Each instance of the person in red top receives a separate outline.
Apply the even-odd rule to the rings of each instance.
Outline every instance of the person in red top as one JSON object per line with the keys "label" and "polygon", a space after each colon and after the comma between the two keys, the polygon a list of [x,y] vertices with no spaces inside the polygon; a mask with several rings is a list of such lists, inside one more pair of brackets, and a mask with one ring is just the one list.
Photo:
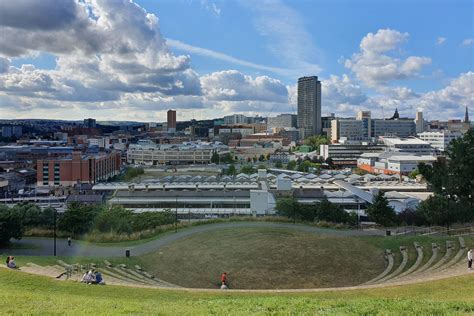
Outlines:
{"label": "person in red top", "polygon": [[223,285],[227,285],[227,274],[225,271],[221,276],[221,282]]}

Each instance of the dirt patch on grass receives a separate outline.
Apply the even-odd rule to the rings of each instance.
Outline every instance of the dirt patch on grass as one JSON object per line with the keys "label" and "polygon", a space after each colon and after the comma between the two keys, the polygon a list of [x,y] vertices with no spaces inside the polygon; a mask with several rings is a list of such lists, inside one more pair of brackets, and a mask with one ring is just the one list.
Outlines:
{"label": "dirt patch on grass", "polygon": [[357,285],[372,278],[384,269],[383,250],[359,238],[351,237],[338,237],[298,231],[284,228],[232,228],[196,234],[179,240],[163,248],[158,252],[141,257],[142,265],[162,279],[178,285],[187,287],[216,288],[220,274],[226,270],[232,288],[247,289],[275,289],[327,287]]}

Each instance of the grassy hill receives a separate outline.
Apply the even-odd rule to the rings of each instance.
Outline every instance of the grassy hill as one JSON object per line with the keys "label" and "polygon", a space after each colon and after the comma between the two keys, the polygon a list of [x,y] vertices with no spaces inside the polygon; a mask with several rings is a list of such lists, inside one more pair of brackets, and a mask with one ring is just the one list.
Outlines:
{"label": "grassy hill", "polygon": [[294,293],[241,293],[221,291],[185,291],[119,287],[115,286],[96,286],[70,282],[64,282],[0,268],[0,310],[2,314],[78,314],[107,315],[130,314],[195,315],[221,315],[225,314],[240,315],[268,315],[293,314],[297,315],[330,314],[460,314],[474,313],[474,275],[413,285],[352,291],[348,290]]}
{"label": "grassy hill", "polygon": [[164,247],[157,252],[140,257],[141,265],[151,272],[169,282],[186,287],[205,288],[216,288],[221,273],[227,271],[232,288],[245,289],[300,288],[308,288],[357,285],[372,278],[384,269],[383,249],[373,245],[368,241],[359,238],[310,233],[291,229],[258,227],[260,228],[229,228],[195,234],[178,240]]}

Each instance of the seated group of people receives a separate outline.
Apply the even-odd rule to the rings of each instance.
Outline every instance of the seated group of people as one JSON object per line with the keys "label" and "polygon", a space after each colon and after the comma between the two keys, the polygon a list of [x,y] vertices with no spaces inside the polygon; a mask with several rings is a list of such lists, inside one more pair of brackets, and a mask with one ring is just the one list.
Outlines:
{"label": "seated group of people", "polygon": [[92,270],[90,270],[84,274],[81,280],[82,283],[93,284],[105,285],[105,281],[104,281],[100,272]]}
{"label": "seated group of people", "polygon": [[14,269],[18,268],[15,262],[15,258],[12,256],[8,256],[6,260],[6,264],[8,268]]}

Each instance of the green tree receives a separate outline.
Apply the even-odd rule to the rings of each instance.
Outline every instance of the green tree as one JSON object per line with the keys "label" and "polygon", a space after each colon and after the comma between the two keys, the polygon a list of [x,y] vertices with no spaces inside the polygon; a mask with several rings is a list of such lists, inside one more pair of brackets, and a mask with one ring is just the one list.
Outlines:
{"label": "green tree", "polygon": [[95,229],[101,232],[128,233],[132,233],[133,212],[124,208],[120,206],[114,206],[109,209],[103,209],[97,216],[94,223],[94,229]]}
{"label": "green tree", "polygon": [[377,223],[383,226],[388,226],[393,225],[396,221],[396,214],[393,208],[389,206],[388,201],[383,192],[379,192],[374,198],[373,203],[368,207],[366,211],[369,216]]}
{"label": "green tree", "polygon": [[234,162],[233,155],[230,153],[228,153],[224,155],[221,159],[222,162],[225,163],[229,164]]}
{"label": "green tree", "polygon": [[304,144],[310,146],[319,153],[320,144],[321,145],[329,144],[330,143],[329,139],[325,136],[319,135],[314,135],[316,136],[311,136],[307,138],[304,140]]}
{"label": "green tree", "polygon": [[279,169],[283,168],[283,165],[281,161],[277,161],[275,164],[275,168]]}
{"label": "green tree", "polygon": [[240,172],[243,173],[247,174],[251,174],[255,172],[255,168],[253,166],[249,165],[245,165],[241,167]]}
{"label": "green tree", "polygon": [[218,151],[213,151],[213,153],[211,157],[211,162],[217,164],[219,163],[220,158],[218,153],[216,152]]}
{"label": "green tree", "polygon": [[237,174],[237,172],[236,167],[232,164],[227,168],[226,173],[228,175],[233,175]]}
{"label": "green tree", "polygon": [[12,238],[17,240],[21,239],[23,233],[23,229],[22,220],[18,213],[6,206],[1,205],[0,208],[0,245],[7,245]]}
{"label": "green tree", "polygon": [[447,217],[446,226],[455,221],[460,222],[468,222],[472,220],[474,212],[474,131],[470,130],[461,138],[452,141],[448,147],[446,160],[439,159],[431,165],[420,163],[417,168],[427,181],[430,187],[437,196],[433,198],[433,201],[426,201],[421,206],[420,211],[427,213],[429,210],[424,209],[429,203],[433,204],[435,200],[438,202],[437,209],[438,216],[431,217],[433,221],[436,218],[443,218],[440,207],[446,207],[445,212]]}
{"label": "green tree", "polygon": [[319,202],[315,204],[314,211],[314,220],[322,220],[335,223],[344,223],[354,225],[357,221],[357,214],[353,213],[349,213],[347,212],[339,206],[332,203],[325,197]]}
{"label": "green tree", "polygon": [[295,170],[295,169],[297,165],[296,161],[294,160],[292,160],[288,162],[287,167],[286,165],[287,170]]}
{"label": "green tree", "polygon": [[276,207],[275,207],[279,216],[285,216],[289,218],[293,218],[294,221],[296,221],[297,216],[299,213],[299,205],[295,199],[293,198],[283,198],[277,200]]}
{"label": "green tree", "polygon": [[259,156],[258,160],[261,162],[265,160],[265,156],[263,154]]}
{"label": "green tree", "polygon": [[417,169],[413,170],[413,171],[409,173],[408,177],[411,179],[416,179],[416,178],[420,173],[418,169]]}
{"label": "green tree", "polygon": [[64,231],[69,232],[76,236],[78,236],[90,231],[94,223],[96,216],[101,212],[101,207],[96,205],[91,206],[81,203],[75,202],[69,205],[68,208],[60,218],[58,221],[58,229]]}

